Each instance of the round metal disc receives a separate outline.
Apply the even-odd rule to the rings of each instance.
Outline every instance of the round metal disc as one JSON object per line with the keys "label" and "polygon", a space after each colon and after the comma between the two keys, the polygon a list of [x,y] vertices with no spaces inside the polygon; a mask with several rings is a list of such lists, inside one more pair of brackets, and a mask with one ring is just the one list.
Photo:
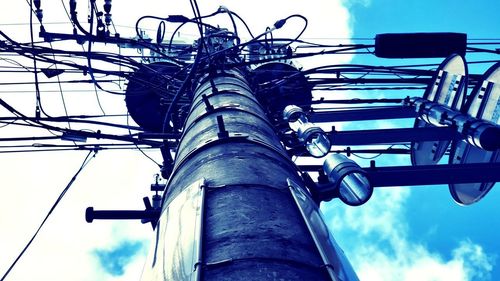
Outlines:
{"label": "round metal disc", "polygon": [[[427,88],[423,97],[428,100],[447,106],[458,111],[462,106],[467,86],[467,66],[463,57],[459,55],[452,55],[443,61],[437,70],[432,83]],[[411,160],[413,165],[428,165],[437,164],[445,153],[451,141],[423,141],[421,142],[412,142],[411,147]],[[417,118],[414,127],[419,128],[433,126],[422,120]]]}
{"label": "round metal disc", "polygon": [[[474,89],[470,99],[464,107],[464,110],[471,116],[479,118],[500,125],[500,62],[490,68],[484,75],[482,80]],[[491,163],[500,162],[500,150],[494,151],[486,151],[468,144],[464,139],[453,144],[450,154],[450,164],[479,163]],[[450,192],[456,202],[463,205],[469,205],[478,201],[486,195],[495,183],[477,183],[449,184]]]}
{"label": "round metal disc", "polygon": [[173,95],[176,92],[171,90],[173,77],[179,71],[180,67],[174,63],[166,62],[157,62],[141,66],[136,72],[131,75],[126,91],[126,95],[125,99],[127,108],[132,118],[136,123],[147,131],[156,132],[162,132],[166,112]]}

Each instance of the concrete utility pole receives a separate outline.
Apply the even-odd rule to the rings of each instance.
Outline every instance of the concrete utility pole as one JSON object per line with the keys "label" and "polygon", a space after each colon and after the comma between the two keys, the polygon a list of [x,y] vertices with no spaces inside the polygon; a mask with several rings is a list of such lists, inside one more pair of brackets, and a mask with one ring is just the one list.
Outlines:
{"label": "concrete utility pole", "polygon": [[[152,184],[152,191],[164,191],[163,200],[156,193],[152,203],[145,197],[146,211],[111,210],[96,211],[90,206],[86,212],[86,221],[91,222],[95,219],[141,219],[143,223],[151,222],[156,234],[141,280],[358,280],[351,266],[329,232],[316,203],[325,196],[312,196],[306,187],[306,181],[316,186],[310,177],[305,177],[291,159],[278,135],[284,124],[284,109],[289,103],[308,104],[312,100],[311,90],[304,75],[288,61],[264,63],[252,71],[244,61],[265,60],[259,50],[261,42],[249,47],[251,56],[244,58],[239,51],[234,51],[235,43],[233,38],[222,30],[207,34],[198,41],[198,51],[187,74],[183,74],[184,83],[173,96],[165,82],[181,72],[179,65],[169,61],[149,64],[134,73],[127,88],[127,107],[134,120],[148,131],[140,138],[164,138],[162,176],[169,179],[167,185]],[[311,154],[321,152],[323,157],[329,151],[330,143],[324,132],[302,116],[295,121],[302,125],[297,134]],[[178,98],[185,89],[190,101],[188,114],[169,119]],[[288,81],[285,86],[273,86],[266,90],[259,89],[258,93],[251,87],[287,77]],[[304,112],[298,106],[292,106],[291,114],[285,114],[287,122]],[[270,55],[277,54],[282,57],[292,50],[276,45]],[[183,133],[175,144],[168,141],[179,131]],[[175,162],[171,159],[170,150],[175,151]],[[177,127],[171,132],[165,129],[170,126]],[[172,98],[163,100],[159,96]],[[249,82],[250,75],[254,82]]]}
{"label": "concrete utility pole", "polygon": [[[356,280],[345,278],[344,257],[330,236],[314,202],[308,195],[297,168],[285,150],[274,128],[247,80],[248,68],[222,69],[215,64],[210,66],[210,73],[201,73],[192,96],[192,102],[178,147],[173,169],[164,196],[163,208],[157,228],[157,239],[146,265],[143,280]],[[330,249],[323,249],[326,242]]]}

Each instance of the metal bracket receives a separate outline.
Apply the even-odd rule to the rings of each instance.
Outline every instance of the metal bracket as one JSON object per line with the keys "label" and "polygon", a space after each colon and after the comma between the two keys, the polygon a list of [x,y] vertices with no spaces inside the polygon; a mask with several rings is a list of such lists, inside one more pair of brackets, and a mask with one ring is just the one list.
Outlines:
{"label": "metal bracket", "polygon": [[323,262],[323,266],[326,270],[332,281],[359,281],[352,267],[341,249],[332,237],[316,204],[313,200],[307,193],[303,187],[288,178],[287,183],[292,196],[301,214],[321,257]]}

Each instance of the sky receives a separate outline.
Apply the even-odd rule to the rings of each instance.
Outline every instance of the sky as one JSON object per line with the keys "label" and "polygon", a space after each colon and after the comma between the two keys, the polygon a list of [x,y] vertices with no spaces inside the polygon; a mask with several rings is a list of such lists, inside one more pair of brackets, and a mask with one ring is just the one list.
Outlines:
{"label": "sky", "polygon": [[[500,209],[494,204],[500,200],[500,191],[495,187],[480,203],[465,207],[454,203],[446,186],[377,188],[370,201],[361,207],[349,207],[336,200],[323,203],[321,207],[332,233],[351,261],[361,280],[500,280],[499,242],[494,234],[500,225]],[[143,209],[141,197],[150,195],[149,188],[159,167],[136,150],[99,152],[83,171],[30,247],[6,280],[139,280],[153,233],[150,226],[136,222],[98,221],[88,225],[84,219],[84,209],[90,205],[98,209]],[[450,31],[468,33],[470,38],[498,38],[500,2],[492,0],[434,1],[358,0],[260,1],[212,1],[200,4],[201,12],[207,14],[215,10],[218,5],[224,5],[242,16],[257,33],[281,18],[298,12],[309,18],[309,27],[303,38],[328,38],[332,41],[351,42],[346,38],[373,38],[377,33]],[[36,229],[55,199],[77,170],[86,155],[84,151],[66,152],[1,154],[0,161],[2,172],[0,184],[0,274],[4,273]],[[161,16],[180,14],[191,16],[188,1],[142,1],[113,1],[113,18],[123,36],[134,34],[131,28],[139,17],[147,14]],[[0,10],[0,29],[18,41],[28,42],[29,26],[7,24],[28,22],[29,8],[25,1],[17,0]],[[99,113],[96,98],[88,92],[71,92],[74,88],[66,87],[66,106],[71,114]],[[27,114],[33,114],[34,95],[5,93],[13,88],[1,87],[0,97]],[[61,4],[57,1],[42,1],[46,22],[68,22]],[[379,65],[410,63],[363,56],[334,57],[332,63],[361,63]],[[106,113],[127,113],[122,97],[99,94],[100,101]],[[47,112],[63,115],[60,96],[48,95],[44,99]],[[409,165],[409,156],[377,159],[377,165]],[[371,127],[411,126],[412,121],[370,121]],[[69,24],[46,25],[57,32],[72,32]],[[300,30],[300,25],[292,23],[282,34],[291,36]],[[18,127],[0,127],[0,135],[17,134]],[[301,62],[306,68],[326,62],[320,58]],[[84,19],[87,5],[85,1],[78,1],[80,16]],[[161,161],[159,152],[147,151],[154,160]],[[181,38],[189,38],[195,31],[186,29]],[[369,124],[347,124],[346,128],[365,127]],[[363,167],[369,163],[360,159],[354,159]],[[473,68],[471,72],[483,73],[484,69]],[[32,131],[24,130],[18,134],[31,135]],[[0,81],[19,79],[3,76]],[[423,95],[414,91],[412,95]]]}

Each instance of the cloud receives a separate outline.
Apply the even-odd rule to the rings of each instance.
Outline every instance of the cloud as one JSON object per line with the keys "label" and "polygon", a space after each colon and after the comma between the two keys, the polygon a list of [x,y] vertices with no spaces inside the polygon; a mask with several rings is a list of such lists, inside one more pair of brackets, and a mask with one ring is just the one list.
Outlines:
{"label": "cloud", "polygon": [[459,245],[451,252],[449,258],[443,257],[443,253],[433,252],[421,243],[413,241],[408,237],[411,229],[405,221],[406,213],[405,203],[411,194],[407,188],[386,188],[382,189],[376,189],[371,200],[360,208],[344,206],[337,202],[332,202],[322,208],[328,219],[328,223],[335,237],[352,263],[361,280],[378,281],[404,280],[409,281],[416,280],[441,281],[490,280],[494,262],[496,257],[485,253],[482,247],[469,240],[460,241]]}
{"label": "cloud", "polygon": [[459,246],[453,252],[453,259],[459,262],[464,265],[468,265],[465,269],[468,277],[472,280],[490,280],[491,278],[490,272],[492,271],[495,264],[495,260],[497,259],[497,255],[489,255],[485,254],[481,246],[474,244],[470,241],[461,241]]}
{"label": "cloud", "polygon": [[[33,280],[71,280],[75,281],[94,280],[138,280],[144,263],[145,251],[140,250],[128,261],[122,276],[112,276],[102,268],[95,253],[96,250],[116,249],[125,241],[141,241],[142,245],[147,245],[154,235],[149,224],[144,225],[137,221],[96,221],[91,224],[86,223],[84,217],[85,207],[94,206],[98,209],[145,209],[140,197],[150,195],[149,188],[155,169],[149,160],[139,156],[139,152],[135,151],[119,152],[103,151],[85,168],[47,222],[33,243],[6,280],[26,281]],[[4,161],[10,160],[8,170],[3,177],[3,184],[10,187],[8,195],[0,197],[1,206],[0,219],[2,226],[0,245],[2,256],[0,260],[0,271],[2,275],[30,237],[55,199],[81,163],[85,152],[68,153],[4,155]],[[25,172],[30,171],[29,177]],[[15,215],[11,211],[16,210]]]}
{"label": "cloud", "polygon": [[122,276],[125,272],[125,267],[131,263],[134,258],[144,247],[144,241],[131,241],[125,240],[118,245],[110,249],[96,249],[94,253],[98,260],[101,266],[105,271],[113,276]]}

